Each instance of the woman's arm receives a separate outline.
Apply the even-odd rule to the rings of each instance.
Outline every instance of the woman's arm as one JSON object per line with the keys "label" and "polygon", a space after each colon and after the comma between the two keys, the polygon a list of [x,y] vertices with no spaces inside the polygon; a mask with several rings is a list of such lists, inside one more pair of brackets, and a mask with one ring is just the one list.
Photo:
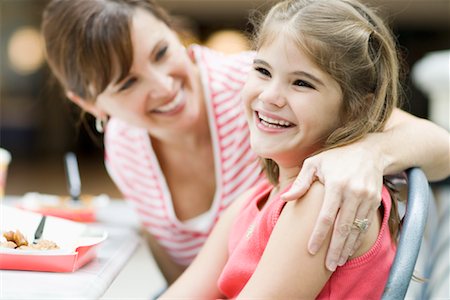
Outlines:
{"label": "woman's arm", "polygon": [[[384,132],[380,134],[376,134],[368,137],[368,144],[379,144],[380,148],[379,152],[382,153],[385,159],[385,163],[383,167],[384,175],[394,174],[411,167],[419,167],[424,171],[429,181],[435,181],[444,179],[450,175],[450,136],[449,132],[428,120],[415,117],[403,111],[396,109],[390,119]],[[379,142],[384,139],[388,139],[383,143]]]}
{"label": "woman's arm", "polygon": [[219,277],[228,259],[228,243],[229,233],[235,218],[239,212],[242,205],[247,201],[249,196],[252,191],[248,191],[241,196],[223,213],[198,255],[187,269],[161,297],[161,299],[215,299],[221,297],[217,284]]}
{"label": "woman's arm", "polygon": [[337,265],[342,265],[358,245],[358,232],[350,232],[351,224],[356,217],[362,219],[373,215],[380,203],[380,194],[382,182],[382,175],[397,173],[407,168],[415,166],[422,168],[430,181],[442,179],[450,175],[450,136],[448,132],[429,121],[417,118],[396,108],[383,132],[370,134],[365,138],[353,144],[321,153],[306,160],[299,175],[290,191],[282,196],[286,200],[295,200],[305,193],[313,181],[318,180],[325,185],[325,200],[308,246],[309,251],[314,254],[323,243],[326,235],[334,223],[333,237],[327,254],[327,265],[330,270],[334,270]]}

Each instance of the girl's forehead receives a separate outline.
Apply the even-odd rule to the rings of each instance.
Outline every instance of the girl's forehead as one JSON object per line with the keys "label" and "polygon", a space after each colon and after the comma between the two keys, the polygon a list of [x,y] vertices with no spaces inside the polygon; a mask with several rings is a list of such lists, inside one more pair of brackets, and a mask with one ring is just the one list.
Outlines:
{"label": "girl's forehead", "polygon": [[302,57],[302,59],[310,60],[310,58],[303,47],[302,43],[299,43],[299,41],[288,34],[281,33],[277,35],[273,35],[268,39],[263,42],[257,52],[261,54],[275,53],[278,59],[283,59],[294,62],[298,57]]}
{"label": "girl's forehead", "polygon": [[285,24],[281,22],[275,22],[263,28],[258,37],[258,49],[265,47],[269,47],[275,43],[280,42],[286,46],[294,48],[300,48],[304,45],[303,41],[304,37],[303,33],[297,30],[288,24]]}

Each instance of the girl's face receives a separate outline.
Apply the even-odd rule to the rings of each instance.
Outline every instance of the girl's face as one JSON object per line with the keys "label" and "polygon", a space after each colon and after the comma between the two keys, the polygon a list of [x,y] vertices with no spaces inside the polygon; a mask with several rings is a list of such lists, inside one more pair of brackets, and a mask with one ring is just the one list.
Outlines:
{"label": "girl's face", "polygon": [[186,130],[199,118],[200,111],[201,95],[200,81],[197,68],[190,58],[174,32],[162,22],[146,11],[138,9],[133,18],[130,30],[133,47],[134,60],[128,76],[120,82],[112,82],[97,98],[96,106],[111,116],[119,118],[129,123],[146,129],[155,136]]}
{"label": "girl's face", "polygon": [[324,141],[333,130],[337,128],[340,123],[340,115],[342,103],[342,93],[339,85],[331,76],[323,71],[289,38],[280,35],[273,40],[267,43],[260,48],[256,56],[249,77],[242,94],[251,134],[251,145],[253,149],[260,157],[273,159],[281,167],[299,167],[305,158],[322,147]]}

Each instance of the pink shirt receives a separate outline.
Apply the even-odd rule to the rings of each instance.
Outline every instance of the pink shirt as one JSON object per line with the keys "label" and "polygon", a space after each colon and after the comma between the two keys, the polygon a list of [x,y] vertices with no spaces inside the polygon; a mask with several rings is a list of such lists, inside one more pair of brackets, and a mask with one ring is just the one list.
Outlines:
{"label": "pink shirt", "polygon": [[[285,202],[277,198],[266,204],[260,212],[257,206],[258,201],[267,197],[273,187],[269,182],[262,182],[238,216],[230,234],[229,243],[229,259],[219,279],[218,286],[222,293],[229,298],[237,297],[252,275],[256,268],[270,237],[272,231],[284,207]],[[380,299],[384,289],[395,254],[396,247],[391,238],[387,222],[389,218],[391,206],[391,199],[388,190],[383,186],[382,195],[382,204],[384,208],[384,215],[378,238],[370,250],[361,256],[350,260],[334,272],[321,291],[316,299]]]}

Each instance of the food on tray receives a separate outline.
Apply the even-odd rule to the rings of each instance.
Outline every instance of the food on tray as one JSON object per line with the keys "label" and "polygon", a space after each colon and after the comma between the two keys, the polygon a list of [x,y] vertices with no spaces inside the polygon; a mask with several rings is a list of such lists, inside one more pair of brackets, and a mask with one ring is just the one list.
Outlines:
{"label": "food on tray", "polygon": [[26,250],[52,250],[59,249],[58,245],[52,241],[46,240],[39,240],[34,243],[29,243],[24,236],[19,230],[14,231],[8,231],[3,233],[3,236],[6,240],[6,242],[1,242],[0,247],[15,249]]}
{"label": "food on tray", "polygon": [[40,240],[35,243],[36,244],[33,243],[26,246],[21,246],[16,249],[25,250],[55,250],[60,248],[52,241],[46,240]]}
{"label": "food on tray", "polygon": [[17,246],[14,242],[8,241],[4,242],[2,242],[0,243],[0,247],[8,248],[13,249],[15,249]]}

